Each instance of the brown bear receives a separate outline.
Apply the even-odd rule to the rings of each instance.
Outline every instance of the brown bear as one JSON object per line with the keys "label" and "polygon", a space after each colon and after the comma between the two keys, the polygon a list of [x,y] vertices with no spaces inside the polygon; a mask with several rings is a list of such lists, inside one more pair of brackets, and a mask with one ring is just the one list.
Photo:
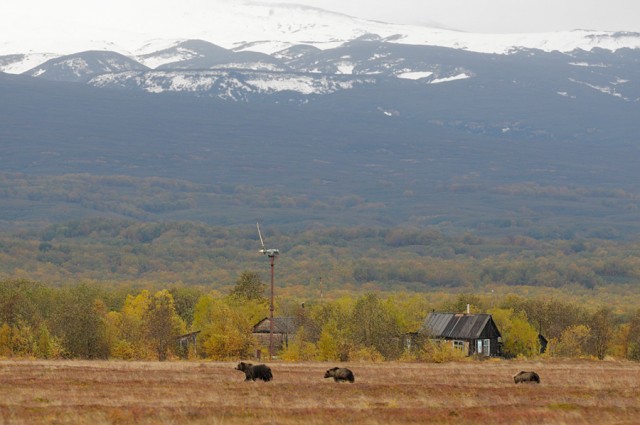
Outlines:
{"label": "brown bear", "polygon": [[335,367],[326,371],[324,378],[334,378],[334,382],[344,381],[348,381],[352,383],[355,381],[354,375],[352,371],[346,368],[341,368]]}
{"label": "brown bear", "polygon": [[273,377],[272,373],[270,368],[264,364],[254,365],[250,363],[240,362],[235,369],[244,372],[246,377],[245,381],[255,381],[257,378],[266,382],[270,381]]}
{"label": "brown bear", "polygon": [[522,371],[517,374],[513,376],[515,384],[521,383],[525,383],[529,382],[540,383],[540,378],[539,376],[536,372],[532,371],[526,372],[528,371]]}

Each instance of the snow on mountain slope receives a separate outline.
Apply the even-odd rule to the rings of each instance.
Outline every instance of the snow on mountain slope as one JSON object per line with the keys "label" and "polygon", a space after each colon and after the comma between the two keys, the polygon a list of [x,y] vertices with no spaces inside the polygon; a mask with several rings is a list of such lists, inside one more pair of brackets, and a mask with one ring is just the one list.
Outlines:
{"label": "snow on mountain slope", "polygon": [[154,69],[210,69],[222,66],[227,68],[275,70],[286,70],[281,61],[264,53],[248,52],[235,52],[201,40],[189,40],[177,44],[173,47],[136,57],[138,61]]}
{"label": "snow on mountain slope", "polygon": [[61,57],[52,60],[52,66],[44,66],[51,62],[46,62],[38,67],[34,68],[28,72],[28,75],[36,77],[45,76],[49,79],[55,79],[59,81],[88,81],[94,74],[114,73],[135,70],[143,70],[145,67],[125,56],[116,53],[103,51],[89,51]]}
{"label": "snow on mountain slope", "polygon": [[[613,50],[625,47],[640,48],[640,33],[593,31],[580,30],[538,34],[476,34],[419,26],[402,25],[370,21],[311,7],[289,4],[269,4],[246,0],[183,0],[177,3],[160,0],[112,0],[97,12],[96,6],[79,0],[70,0],[76,7],[63,9],[55,2],[44,2],[36,0],[24,0],[20,3],[32,3],[32,12],[9,1],[0,3],[0,16],[4,18],[0,28],[0,71],[18,73],[32,68],[40,58],[64,55],[90,50],[110,50],[135,58],[147,57],[154,52],[173,48],[182,41],[192,39],[204,40],[234,51],[250,51],[270,54],[301,44],[323,49],[332,48],[367,34],[376,34],[387,41],[395,43],[440,46],[486,53],[506,53],[518,48],[534,48],[546,51],[571,51],[577,48],[590,50],[596,47]],[[140,61],[149,66],[167,63],[165,58],[159,61]]]}
{"label": "snow on mountain slope", "polygon": [[135,89],[151,93],[174,92],[189,92],[218,97],[222,99],[246,101],[249,96],[259,94],[271,94],[288,91],[306,95],[316,94],[317,95],[333,93],[340,90],[350,89],[356,85],[370,83],[367,78],[342,78],[338,76],[313,76],[294,73],[276,72],[255,72],[247,71],[240,73],[227,70],[211,70],[209,71],[171,71],[125,72],[114,74],[106,74],[98,76],[89,81],[90,85],[97,87],[122,88]]}

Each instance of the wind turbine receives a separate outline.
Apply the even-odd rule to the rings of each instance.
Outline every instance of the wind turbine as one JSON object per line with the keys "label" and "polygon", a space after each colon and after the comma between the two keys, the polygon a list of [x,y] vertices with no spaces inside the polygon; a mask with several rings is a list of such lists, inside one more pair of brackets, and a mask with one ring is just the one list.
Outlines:
{"label": "wind turbine", "polygon": [[259,225],[260,224],[256,223],[259,236],[262,248],[259,252],[266,255],[270,258],[270,265],[271,271],[270,278],[270,320],[269,343],[269,359],[272,360],[273,352],[273,347],[274,309],[274,273],[275,257],[279,255],[279,249],[266,249],[260,230]]}

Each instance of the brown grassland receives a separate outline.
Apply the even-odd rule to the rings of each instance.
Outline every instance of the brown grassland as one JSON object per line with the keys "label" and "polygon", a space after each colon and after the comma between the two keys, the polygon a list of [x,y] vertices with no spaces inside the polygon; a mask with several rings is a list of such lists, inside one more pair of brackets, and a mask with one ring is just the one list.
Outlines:
{"label": "brown grassland", "polygon": [[[566,361],[470,361],[440,364],[404,363],[346,363],[356,374],[356,383],[337,383],[323,377],[324,371],[334,365],[326,363],[269,363],[275,376],[272,382],[244,382],[243,372],[235,371],[233,362],[147,362],[92,361],[25,361],[3,360],[0,364],[0,424],[302,424],[575,424],[640,424],[640,363],[580,360]],[[540,373],[542,384],[514,384],[512,375],[521,370],[534,370]]]}

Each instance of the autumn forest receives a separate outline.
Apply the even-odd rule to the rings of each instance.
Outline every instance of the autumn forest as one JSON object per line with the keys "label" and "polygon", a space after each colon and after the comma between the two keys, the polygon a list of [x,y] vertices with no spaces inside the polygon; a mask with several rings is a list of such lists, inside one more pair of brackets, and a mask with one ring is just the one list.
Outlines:
{"label": "autumn forest", "polygon": [[[361,227],[343,228],[314,227],[282,232],[275,226],[265,226],[265,240],[281,252],[275,263],[275,316],[295,318],[301,328],[278,355],[284,360],[388,360],[445,361],[461,358],[460,353],[429,341],[410,348],[403,343],[405,335],[419,332],[429,311],[463,312],[468,304],[473,313],[491,313],[502,334],[505,357],[579,357],[640,359],[640,311],[637,307],[637,283],[640,276],[639,244],[630,240],[541,238],[526,236],[487,237],[468,232],[448,235],[434,229]],[[260,241],[254,226],[221,227],[192,222],[155,223],[108,219],[89,219],[6,233],[0,239],[2,269],[0,287],[0,357],[134,359],[204,358],[222,360],[253,357],[263,347],[251,333],[254,325],[269,314],[269,259],[259,253]],[[183,350],[176,344],[176,336],[199,330],[198,348]],[[541,355],[539,333],[549,340],[549,348]]]}

